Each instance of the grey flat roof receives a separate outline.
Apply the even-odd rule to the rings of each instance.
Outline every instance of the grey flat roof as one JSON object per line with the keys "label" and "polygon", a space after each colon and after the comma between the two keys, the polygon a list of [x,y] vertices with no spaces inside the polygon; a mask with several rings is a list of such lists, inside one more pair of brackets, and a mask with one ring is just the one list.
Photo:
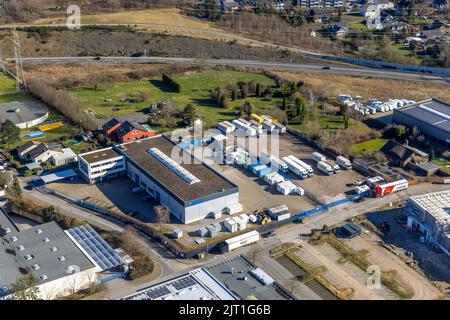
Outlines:
{"label": "grey flat roof", "polygon": [[[34,120],[43,116],[48,112],[48,107],[40,101],[32,100],[27,101],[16,101],[4,103],[0,103],[0,121],[3,122],[8,119],[14,123],[17,124],[28,122]],[[18,108],[20,112],[15,112]]]}
{"label": "grey flat roof", "polygon": [[[250,296],[254,296],[259,300],[290,300],[295,299],[283,288],[276,282],[270,285],[265,285],[249,272],[258,268],[247,259],[241,256],[239,256],[220,262],[205,267],[203,268],[209,272],[229,289],[229,290],[242,299],[245,299]],[[247,280],[243,281],[243,277],[247,277]],[[233,274],[231,271],[233,268]]]}
{"label": "grey flat roof", "polygon": [[175,144],[174,144],[166,138],[162,136],[157,136],[130,143],[115,147],[127,156],[128,160],[139,167],[150,175],[155,180],[173,194],[184,202],[190,201],[218,193],[233,189],[238,191],[238,187],[215,171],[203,164],[194,163],[194,161],[190,164],[182,164],[180,165],[201,181],[193,184],[188,184],[179,176],[154,157],[150,155],[147,151],[154,147],[158,149],[170,157]]}
{"label": "grey flat roof", "polygon": [[122,156],[121,154],[112,148],[107,148],[109,149],[102,149],[95,151],[82,154],[79,156],[82,158],[87,162],[89,163],[93,163],[110,159],[116,158]]}
{"label": "grey flat roof", "polygon": [[[68,276],[68,266],[76,266],[80,272],[86,270],[96,267],[91,262],[63,231],[56,222],[53,221],[21,231],[15,230],[5,235],[1,238],[0,257],[0,288],[3,287],[11,288],[20,278],[31,275],[38,280],[39,285],[40,284]],[[25,257],[27,255],[32,255],[33,259],[28,261]],[[32,266],[36,264],[40,267],[35,271]],[[41,279],[41,275],[47,275],[47,280]],[[65,260],[61,261],[57,258],[64,256]],[[18,246],[23,246],[24,250],[19,250]],[[13,241],[11,237],[16,237],[18,240]],[[43,241],[46,237],[50,240],[47,242]],[[52,251],[53,246],[58,250]]]}
{"label": "grey flat roof", "polygon": [[138,291],[138,292],[122,298],[121,300],[202,300],[236,300],[236,297],[220,283],[208,272],[200,268],[199,268],[182,275]]}
{"label": "grey flat roof", "polygon": [[393,112],[399,112],[405,114],[414,118],[418,120],[450,133],[450,105],[444,102],[434,99],[423,101],[413,105],[397,109]]}

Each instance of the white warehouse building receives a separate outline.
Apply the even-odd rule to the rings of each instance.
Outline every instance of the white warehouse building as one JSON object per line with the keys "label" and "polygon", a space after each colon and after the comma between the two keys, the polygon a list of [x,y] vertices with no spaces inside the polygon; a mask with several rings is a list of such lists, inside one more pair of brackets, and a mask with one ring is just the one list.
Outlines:
{"label": "white warehouse building", "polygon": [[440,248],[445,253],[450,256],[450,190],[443,191],[414,196],[409,199],[407,208],[408,218],[407,228],[410,229],[415,226],[422,232],[424,233],[425,241]]}
{"label": "white warehouse building", "polygon": [[86,179],[92,182],[119,175],[126,175],[159,203],[167,207],[177,219],[186,224],[201,220],[216,213],[227,213],[227,208],[239,205],[239,187],[204,163],[194,162],[193,157],[189,156],[192,161],[188,164],[177,164],[170,159],[173,149],[178,147],[167,138],[162,135],[133,142],[123,144],[110,148],[79,155],[79,169]]}

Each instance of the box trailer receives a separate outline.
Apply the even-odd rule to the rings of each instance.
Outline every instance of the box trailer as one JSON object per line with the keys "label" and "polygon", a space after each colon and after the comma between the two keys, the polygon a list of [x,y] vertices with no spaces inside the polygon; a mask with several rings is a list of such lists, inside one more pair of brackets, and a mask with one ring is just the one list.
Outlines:
{"label": "box trailer", "polygon": [[291,172],[292,171],[294,174],[298,175],[301,179],[305,179],[309,177],[307,170],[302,167],[288,157],[284,157],[282,160],[285,162]]}
{"label": "box trailer", "polygon": [[235,125],[228,121],[222,121],[224,122],[219,122],[217,127],[218,127],[219,130],[226,135],[227,134],[229,134],[235,131],[236,127]]}
{"label": "box trailer", "polygon": [[341,172],[341,169],[339,165],[335,162],[331,160],[326,160],[325,162],[330,165],[334,173],[337,173]]}
{"label": "box trailer", "polygon": [[279,133],[282,134],[286,133],[287,130],[285,126],[278,122],[274,122],[275,126],[275,130],[278,130]]}
{"label": "box trailer", "polygon": [[281,205],[276,207],[268,209],[268,215],[273,219],[277,221],[282,221],[290,218],[291,215],[289,210],[287,206],[285,205]]}
{"label": "box trailer", "polygon": [[332,175],[334,172],[332,167],[327,163],[323,161],[319,161],[317,165],[318,169],[324,173],[328,175]]}
{"label": "box trailer", "polygon": [[291,159],[305,169],[310,177],[314,175],[314,171],[312,167],[303,161],[296,157],[292,155],[291,155],[287,157]]}
{"label": "box trailer", "polygon": [[402,191],[407,189],[409,185],[407,180],[403,179],[389,183],[375,186],[375,196],[380,197],[391,193],[398,192]]}
{"label": "box trailer", "polygon": [[227,251],[231,251],[239,248],[246,245],[256,242],[260,239],[260,235],[258,231],[255,230],[226,240],[224,242]]}
{"label": "box trailer", "polygon": [[336,162],[342,167],[347,170],[351,170],[352,169],[352,165],[350,161],[346,158],[342,156],[338,156],[336,159]]}
{"label": "box trailer", "polygon": [[270,122],[266,121],[265,120],[262,124],[264,130],[265,130],[270,133],[274,131],[276,129],[275,125]]}
{"label": "box trailer", "polygon": [[260,124],[264,122],[264,118],[262,118],[262,117],[258,115],[253,113],[254,114],[249,115],[251,116],[251,118],[255,119],[259,124],[260,122]]}
{"label": "box trailer", "polygon": [[326,157],[325,156],[318,152],[314,152],[312,155],[312,159],[317,162],[324,161],[326,161]]}

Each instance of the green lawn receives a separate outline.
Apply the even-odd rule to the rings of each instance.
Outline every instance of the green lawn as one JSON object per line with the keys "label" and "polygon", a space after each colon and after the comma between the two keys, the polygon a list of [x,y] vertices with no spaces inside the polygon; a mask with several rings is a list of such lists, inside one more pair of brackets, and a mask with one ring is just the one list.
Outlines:
{"label": "green lawn", "polygon": [[18,93],[16,92],[15,81],[11,78],[8,76],[2,73],[0,73],[0,103],[4,103],[14,101],[22,101],[28,98],[29,98],[27,94],[22,92]]}
{"label": "green lawn", "polygon": [[[210,90],[215,88],[242,81],[247,82],[253,80],[261,84],[275,86],[275,82],[267,76],[254,73],[227,71],[210,71],[183,76],[173,77],[182,85],[182,93],[172,92],[166,88],[160,78],[100,85],[98,89],[83,87],[71,90],[82,102],[84,106],[93,109],[98,118],[110,118],[116,116],[129,115],[146,109],[150,104],[170,100],[177,108],[182,109],[189,103],[193,103],[196,107],[198,115],[202,117],[206,125],[214,125],[219,121],[232,119],[245,100],[239,99],[230,102],[230,106],[227,110],[210,103]],[[282,99],[277,98],[267,101],[261,98],[250,97],[246,99],[251,102],[256,110],[262,111],[278,109]],[[135,94],[140,93],[145,97],[145,101],[129,103],[119,101],[123,98],[130,98]],[[115,106],[121,109],[114,112]]]}
{"label": "green lawn", "polygon": [[378,151],[390,140],[386,139],[372,139],[374,140],[370,140],[366,141],[353,145],[353,149],[357,152],[369,151],[370,152]]}
{"label": "green lawn", "polygon": [[442,167],[440,168],[447,173],[450,174],[450,167],[447,166],[450,166],[450,160],[448,160],[442,157],[436,157],[438,158],[433,158],[431,161],[436,164]]}

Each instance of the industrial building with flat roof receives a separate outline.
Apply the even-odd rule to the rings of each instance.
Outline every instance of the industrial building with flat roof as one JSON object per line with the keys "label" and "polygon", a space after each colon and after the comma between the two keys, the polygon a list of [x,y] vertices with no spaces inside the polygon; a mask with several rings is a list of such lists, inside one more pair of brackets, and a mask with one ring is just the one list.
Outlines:
{"label": "industrial building with flat roof", "polygon": [[98,268],[78,247],[65,233],[56,222],[49,222],[20,231],[4,211],[0,209],[0,299],[8,299],[12,290],[19,279],[29,276],[33,276],[37,282],[38,293],[41,299],[51,299],[69,294],[88,287],[96,280]]}
{"label": "industrial building with flat roof", "polygon": [[256,266],[245,256],[238,256],[233,258],[201,268],[196,269],[192,271],[160,283],[154,285],[122,298],[122,300],[295,300],[295,298],[284,288],[275,281],[264,271]]}
{"label": "industrial building with flat roof", "polygon": [[416,127],[422,133],[432,142],[442,146],[447,149],[450,148],[450,104],[434,99],[430,99],[415,104],[396,109],[394,110],[392,123],[404,125],[410,128]]}
{"label": "industrial building with flat roof", "polygon": [[183,223],[189,223],[203,219],[215,213],[223,213],[229,208],[239,203],[239,187],[209,166],[196,159],[185,150],[184,158],[188,157],[188,163],[178,163],[171,159],[172,152],[183,151],[166,137],[161,135],[123,144],[110,148],[79,155],[79,168],[83,175],[91,182],[107,178],[111,175],[125,174],[158,202],[167,207],[174,216]]}
{"label": "industrial building with flat roof", "polygon": [[139,290],[138,292],[122,298],[121,300],[237,300],[237,298],[222,284],[213,276],[202,268],[198,268],[188,273],[157,284],[147,288]]}
{"label": "industrial building with flat roof", "polygon": [[420,231],[424,233],[425,241],[437,246],[448,255],[450,256],[450,190],[431,193],[411,197],[408,201],[408,205],[407,209],[408,215],[408,221],[407,225],[410,230],[413,226],[417,226]]}

